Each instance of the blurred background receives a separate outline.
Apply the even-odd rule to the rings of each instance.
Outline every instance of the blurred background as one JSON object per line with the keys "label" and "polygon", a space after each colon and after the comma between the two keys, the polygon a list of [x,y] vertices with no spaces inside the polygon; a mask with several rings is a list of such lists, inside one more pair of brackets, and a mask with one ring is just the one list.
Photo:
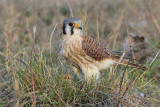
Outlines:
{"label": "blurred background", "polygon": [[[62,65],[60,60],[62,58],[59,54],[58,43],[62,29],[62,23],[64,19],[73,17],[81,19],[83,26],[83,32],[88,35],[101,42],[108,48],[112,50],[121,51],[126,50],[129,57],[139,60],[140,64],[149,66],[150,64],[153,65],[150,72],[146,72],[148,73],[145,80],[152,81],[157,90],[153,94],[149,94],[150,96],[154,96],[154,104],[160,104],[159,100],[160,96],[159,94],[157,94],[160,87],[160,59],[159,51],[160,47],[160,1],[158,0],[0,0],[0,76],[0,89],[1,87],[0,93],[1,97],[0,98],[4,105],[7,104],[12,101],[5,97],[12,90],[16,91],[15,85],[12,81],[16,81],[15,78],[18,78],[19,81],[23,80],[18,74],[12,75],[13,71],[17,72],[18,71],[25,72],[26,66],[21,64],[24,63],[29,64],[31,55],[30,54],[31,49],[34,41],[33,37],[35,34],[34,57],[37,57],[33,60],[36,61],[43,60],[50,71],[54,71],[59,72]],[[65,73],[71,71],[67,65],[66,66]],[[18,83],[19,87],[17,90],[21,89],[23,83]],[[12,93],[10,98],[16,98]],[[34,28],[36,30],[34,33]]]}
{"label": "blurred background", "polygon": [[[109,36],[116,35],[116,45],[111,49],[121,48],[123,44],[126,37],[131,33],[142,36],[148,40],[155,49],[154,45],[158,46],[160,38],[160,26],[159,28],[160,13],[159,8],[160,10],[159,1],[157,0],[148,1],[146,0],[136,0],[132,1],[124,0],[117,0],[113,1],[109,0],[102,0],[98,1],[94,0],[87,0],[83,1],[73,0],[45,0],[47,1],[39,0],[1,0],[0,5],[0,28],[1,32],[0,43],[1,43],[0,48],[3,52],[4,49],[6,38],[9,40],[12,45],[11,49],[15,51],[23,48],[23,46],[30,47],[31,43],[30,42],[32,38],[31,37],[33,30],[34,25],[37,28],[36,33],[36,41],[38,42],[38,46],[46,46],[50,39],[50,35],[54,32],[52,36],[52,42],[56,47],[58,38],[61,33],[61,24],[64,19],[73,17],[80,18],[83,24],[84,32],[90,36],[94,37],[96,40],[97,34],[97,20],[98,22],[98,29],[100,40],[101,42],[110,41]],[[6,28],[7,38],[4,33]],[[112,47],[112,44],[108,46]],[[16,46],[16,49],[13,47]]]}

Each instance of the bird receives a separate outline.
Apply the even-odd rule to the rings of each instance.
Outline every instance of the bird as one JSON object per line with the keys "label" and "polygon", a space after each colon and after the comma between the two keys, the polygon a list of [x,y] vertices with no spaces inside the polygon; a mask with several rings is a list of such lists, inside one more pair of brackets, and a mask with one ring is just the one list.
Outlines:
{"label": "bird", "polygon": [[62,33],[60,37],[60,43],[59,47],[60,49],[60,53],[71,65],[75,74],[79,77],[78,78],[88,83],[90,83],[92,79],[99,80],[101,75],[100,76],[100,71],[107,69],[108,69],[113,65],[117,63],[121,65],[129,66],[133,67],[137,67],[145,71],[146,67],[138,65],[133,63],[129,63],[122,59],[123,60],[119,61],[119,57],[115,54],[117,52],[112,51],[107,48],[102,44],[94,39],[92,37],[88,36],[82,32],[82,24],[80,19],[78,18],[71,18],[63,20]]}

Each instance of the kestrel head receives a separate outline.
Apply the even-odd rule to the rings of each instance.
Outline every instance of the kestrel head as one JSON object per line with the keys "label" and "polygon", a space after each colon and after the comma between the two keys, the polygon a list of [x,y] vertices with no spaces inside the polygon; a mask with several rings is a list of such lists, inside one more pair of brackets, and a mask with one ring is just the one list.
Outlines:
{"label": "kestrel head", "polygon": [[63,34],[66,35],[75,35],[80,36],[82,31],[81,20],[77,18],[68,18],[70,19],[65,19],[63,22]]}

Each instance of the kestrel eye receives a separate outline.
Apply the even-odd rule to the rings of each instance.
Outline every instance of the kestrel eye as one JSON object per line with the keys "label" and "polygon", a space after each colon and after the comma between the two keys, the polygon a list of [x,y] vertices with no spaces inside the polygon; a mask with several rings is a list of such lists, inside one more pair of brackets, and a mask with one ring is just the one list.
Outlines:
{"label": "kestrel eye", "polygon": [[74,23],[69,23],[69,26],[74,26]]}

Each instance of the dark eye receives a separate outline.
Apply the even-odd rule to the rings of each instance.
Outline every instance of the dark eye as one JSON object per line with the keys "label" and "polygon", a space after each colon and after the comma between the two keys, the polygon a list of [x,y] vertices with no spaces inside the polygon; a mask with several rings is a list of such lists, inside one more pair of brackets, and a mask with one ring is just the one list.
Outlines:
{"label": "dark eye", "polygon": [[74,23],[69,23],[69,26],[74,26]]}

